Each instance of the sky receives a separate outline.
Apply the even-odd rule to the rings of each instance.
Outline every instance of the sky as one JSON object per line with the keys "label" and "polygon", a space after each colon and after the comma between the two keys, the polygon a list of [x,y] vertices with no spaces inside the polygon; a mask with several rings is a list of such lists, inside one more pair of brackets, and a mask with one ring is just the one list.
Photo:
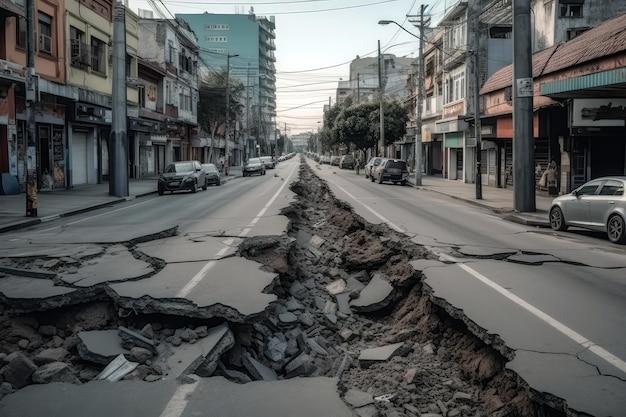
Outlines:
{"label": "sky", "polygon": [[[275,16],[276,24],[277,123],[282,132],[287,125],[288,135],[306,131],[316,131],[322,119],[323,107],[331,96],[334,104],[337,81],[349,79],[349,62],[357,56],[371,56],[375,54],[378,39],[386,52],[401,56],[417,57],[418,41],[394,25],[380,26],[377,22],[382,19],[398,21],[409,31],[417,30],[406,19],[406,14],[418,13],[420,3],[432,6],[428,9],[434,23],[440,18],[446,6],[453,4],[453,0],[368,0],[253,0],[247,3],[234,0],[224,0],[208,2],[200,0],[163,0],[170,13],[233,13],[246,14],[252,6],[256,15],[263,16]],[[130,7],[136,12],[138,8],[151,9],[146,0],[131,0]],[[344,8],[340,10],[322,10]]]}

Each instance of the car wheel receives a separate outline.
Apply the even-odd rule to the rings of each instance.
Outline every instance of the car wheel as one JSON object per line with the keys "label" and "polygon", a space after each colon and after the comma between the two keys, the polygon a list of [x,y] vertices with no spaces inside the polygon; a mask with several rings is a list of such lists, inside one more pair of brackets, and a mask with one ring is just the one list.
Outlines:
{"label": "car wheel", "polygon": [[562,210],[558,206],[551,209],[549,216],[550,225],[553,230],[558,231],[564,231],[568,228],[565,221]]}
{"label": "car wheel", "polygon": [[162,186],[161,188],[159,185],[158,190],[158,195],[161,196],[164,194],[164,190]]}
{"label": "car wheel", "polygon": [[373,175],[370,175],[370,181],[372,182],[376,181],[375,180]]}
{"label": "car wheel", "polygon": [[206,191],[208,187],[208,182],[206,179],[202,188],[203,191]]}
{"label": "car wheel", "polygon": [[622,244],[626,243],[626,224],[624,219],[618,214],[613,214],[609,219],[607,223],[607,234],[611,242],[616,243]]}
{"label": "car wheel", "polygon": [[380,177],[378,179],[378,184],[383,184],[383,178],[381,174]]}
{"label": "car wheel", "polygon": [[216,186],[220,186],[221,185],[221,181],[218,177],[217,183],[216,181]]}
{"label": "car wheel", "polygon": [[407,182],[408,181],[404,180],[402,182],[401,180],[401,185],[404,186],[406,186]]}
{"label": "car wheel", "polygon": [[191,188],[191,192],[193,193],[197,193],[197,189],[198,189],[197,185],[197,181],[195,182],[194,182]]}

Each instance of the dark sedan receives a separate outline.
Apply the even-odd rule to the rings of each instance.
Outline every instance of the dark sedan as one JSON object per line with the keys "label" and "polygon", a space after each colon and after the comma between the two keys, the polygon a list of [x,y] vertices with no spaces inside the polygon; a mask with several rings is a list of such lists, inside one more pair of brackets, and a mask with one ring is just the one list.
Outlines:
{"label": "dark sedan", "polygon": [[243,177],[250,176],[256,174],[261,175],[265,175],[266,171],[265,170],[265,165],[263,161],[259,158],[250,158],[246,163],[243,168]]}
{"label": "dark sedan", "polygon": [[207,184],[214,184],[218,186],[221,185],[221,179],[220,174],[217,168],[214,164],[202,164],[201,167],[205,175]]}
{"label": "dark sedan", "polygon": [[201,167],[199,161],[183,161],[169,164],[161,175],[158,180],[158,194],[162,196],[166,190],[171,192],[187,190],[193,193],[197,192],[198,188],[207,189],[206,176]]}

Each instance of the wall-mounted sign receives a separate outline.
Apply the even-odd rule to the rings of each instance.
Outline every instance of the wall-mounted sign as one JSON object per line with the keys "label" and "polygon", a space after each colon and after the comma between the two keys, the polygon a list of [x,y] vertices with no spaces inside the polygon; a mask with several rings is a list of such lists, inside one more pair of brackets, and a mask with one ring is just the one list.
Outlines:
{"label": "wall-mounted sign", "polygon": [[626,118],[626,99],[574,99],[571,108],[571,127],[624,127]]}
{"label": "wall-mounted sign", "polygon": [[533,97],[534,93],[533,84],[533,78],[520,78],[516,80],[516,97]]}

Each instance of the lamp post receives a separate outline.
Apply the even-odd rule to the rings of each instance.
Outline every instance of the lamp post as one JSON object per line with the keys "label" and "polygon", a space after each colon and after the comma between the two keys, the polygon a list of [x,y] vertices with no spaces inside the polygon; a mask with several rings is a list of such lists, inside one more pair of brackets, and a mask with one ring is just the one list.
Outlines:
{"label": "lamp post", "polygon": [[236,57],[240,56],[237,54],[226,54],[227,61],[226,72],[226,110],[225,143],[225,157],[227,161],[229,161],[228,165],[230,166],[228,145],[228,141],[230,137],[230,58]]}
{"label": "lamp post", "polygon": [[415,146],[414,159],[415,157],[415,185],[422,186],[422,111],[424,88],[424,60],[423,55],[424,37],[424,24],[425,26],[424,15],[425,7],[421,6],[420,23],[420,37],[407,30],[400,24],[392,20],[380,20],[378,24],[383,25],[394,24],[407,33],[419,40],[419,63],[417,89],[416,108]]}

